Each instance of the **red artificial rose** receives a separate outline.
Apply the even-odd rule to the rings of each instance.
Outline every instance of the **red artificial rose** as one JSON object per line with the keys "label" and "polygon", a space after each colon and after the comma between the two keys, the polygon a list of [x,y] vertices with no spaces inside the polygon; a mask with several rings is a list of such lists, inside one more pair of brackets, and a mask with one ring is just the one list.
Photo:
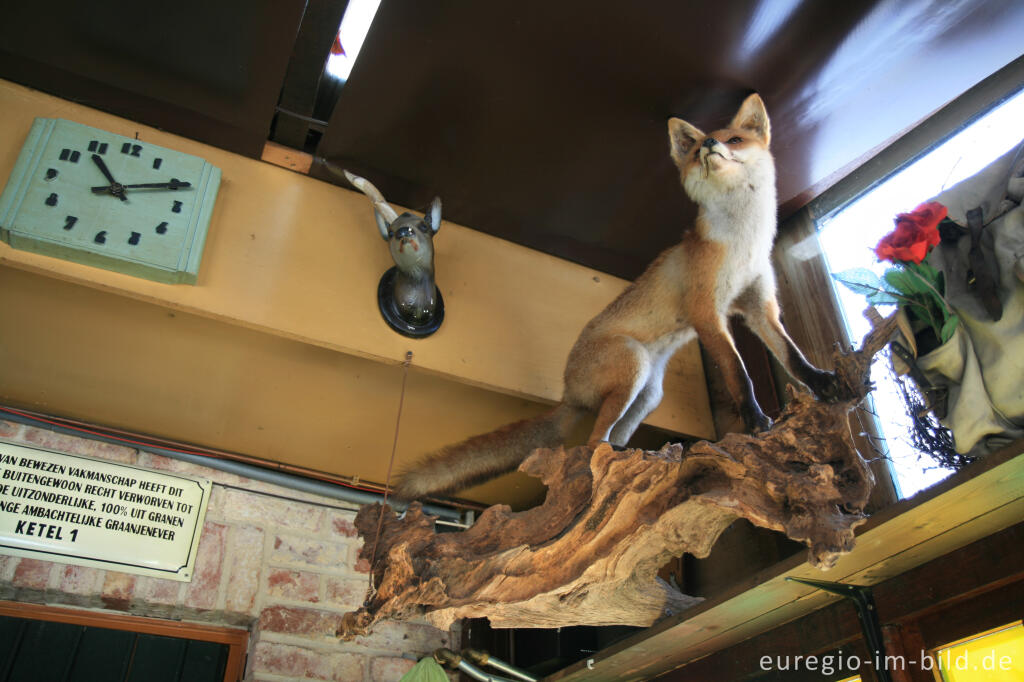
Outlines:
{"label": "red artificial rose", "polygon": [[895,220],[896,228],[876,245],[875,253],[879,260],[899,261],[921,263],[927,255],[929,249],[939,243],[940,238],[937,226],[947,215],[947,208],[938,202],[927,202],[919,206],[909,213],[899,214]]}

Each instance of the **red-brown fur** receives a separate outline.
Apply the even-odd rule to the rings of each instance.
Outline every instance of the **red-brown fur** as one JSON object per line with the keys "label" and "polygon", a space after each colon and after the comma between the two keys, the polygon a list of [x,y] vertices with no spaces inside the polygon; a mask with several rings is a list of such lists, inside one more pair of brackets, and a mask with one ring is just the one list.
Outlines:
{"label": "red-brown fur", "polygon": [[694,229],[686,232],[681,242],[661,253],[631,285],[585,326],[570,353],[565,370],[563,401],[549,412],[446,447],[416,464],[402,476],[395,493],[407,499],[456,491],[514,469],[534,448],[560,446],[578,421],[590,414],[596,419],[587,444],[606,441],[624,446],[639,424],[661,401],[664,366],[677,349],[696,335],[720,369],[750,431],[769,429],[771,423],[754,400],[753,389],[726,323],[730,315],[739,314],[795,377],[825,398],[834,392],[834,376],[810,365],[781,326],[770,254],[776,230],[774,164],[768,148],[770,139],[769,121],[760,98],[753,94],[745,100],[729,127],[707,135],[680,119],[669,120],[670,151],[687,194],[700,207]]}

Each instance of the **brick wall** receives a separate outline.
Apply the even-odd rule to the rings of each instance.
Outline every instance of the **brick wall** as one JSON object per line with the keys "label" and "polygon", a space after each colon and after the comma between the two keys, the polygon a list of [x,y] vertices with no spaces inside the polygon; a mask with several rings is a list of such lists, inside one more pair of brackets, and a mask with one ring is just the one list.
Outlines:
{"label": "brick wall", "polygon": [[354,530],[352,505],[124,447],[88,440],[0,420],[0,437],[29,445],[204,478],[214,483],[191,583],[185,583],[92,568],[0,555],[0,599],[111,610],[141,615],[246,627],[252,630],[246,680],[273,682],[288,680],[397,681],[420,657],[441,646],[459,648],[458,633],[445,632],[423,623],[383,623],[370,635],[345,644],[333,636],[343,614],[360,606],[368,585],[366,566],[356,558],[362,543]]}

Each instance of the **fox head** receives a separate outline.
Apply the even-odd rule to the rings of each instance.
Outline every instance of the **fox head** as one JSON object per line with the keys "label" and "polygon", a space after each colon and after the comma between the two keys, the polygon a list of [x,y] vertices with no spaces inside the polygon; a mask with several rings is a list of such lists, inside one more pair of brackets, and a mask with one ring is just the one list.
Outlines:
{"label": "fox head", "polygon": [[770,122],[760,95],[753,94],[747,97],[728,127],[706,134],[688,122],[673,117],[668,121],[671,157],[679,169],[682,183],[688,195],[699,204],[738,188],[746,188],[774,192],[774,164],[769,150],[770,136]]}

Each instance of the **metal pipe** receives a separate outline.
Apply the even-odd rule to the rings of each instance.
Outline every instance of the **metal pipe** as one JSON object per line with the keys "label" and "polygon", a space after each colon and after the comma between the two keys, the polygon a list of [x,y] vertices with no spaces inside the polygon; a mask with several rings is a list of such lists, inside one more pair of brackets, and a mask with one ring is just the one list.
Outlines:
{"label": "metal pipe", "polygon": [[508,674],[525,682],[538,682],[536,678],[504,661],[493,656],[486,652],[481,651],[474,649],[468,648],[461,652],[462,656],[469,659],[475,664],[482,667],[491,667],[503,673]]}
{"label": "metal pipe", "polygon": [[460,655],[450,649],[441,647],[433,652],[433,657],[439,664],[444,665],[461,670],[474,679],[483,682],[517,682],[514,680],[492,675],[481,670],[467,661]]}
{"label": "metal pipe", "polygon": [[[227,459],[214,458],[167,449],[157,446],[132,444],[131,447],[162,456],[202,466],[295,490],[360,505],[383,502],[383,495],[344,487]],[[123,441],[97,434],[84,434],[74,429],[48,423],[44,424],[11,411],[3,410],[2,415],[3,419],[31,426],[40,427],[76,437],[124,446]],[[423,504],[423,510],[448,522],[462,526],[460,512],[433,504]],[[400,511],[408,506],[403,503],[397,504],[389,498],[388,503]]]}
{"label": "metal pipe", "polygon": [[516,682],[509,678],[501,677],[484,672],[465,660],[460,660],[457,667],[471,677],[482,682]]}

